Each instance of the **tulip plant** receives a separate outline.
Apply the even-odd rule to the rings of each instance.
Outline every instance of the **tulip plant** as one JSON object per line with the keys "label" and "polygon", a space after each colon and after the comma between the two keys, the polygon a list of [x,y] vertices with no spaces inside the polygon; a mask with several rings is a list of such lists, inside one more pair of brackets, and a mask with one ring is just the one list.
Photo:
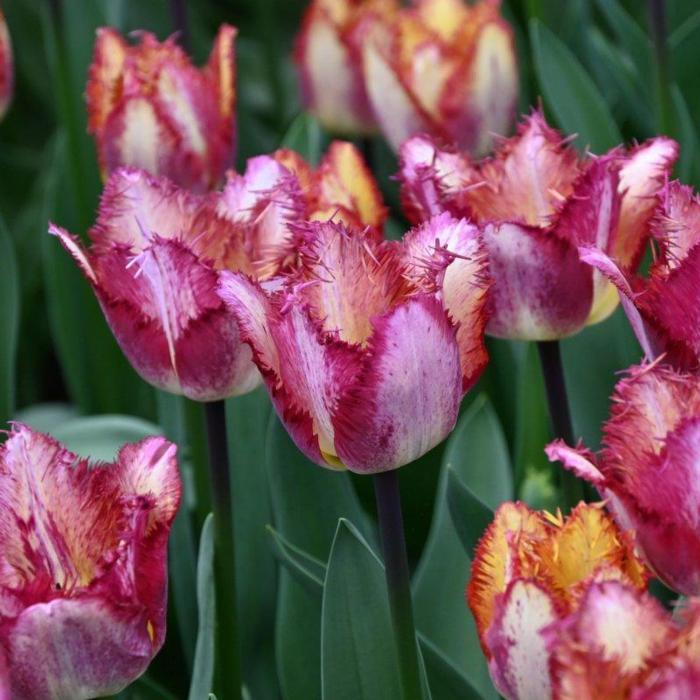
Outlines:
{"label": "tulip plant", "polygon": [[82,0],[0,0],[0,643],[0,700],[462,700],[693,700],[700,697],[700,202],[695,112],[700,103],[692,50],[699,24],[691,3],[556,3],[519,0],[298,0],[278,8],[268,3],[93,3]]}

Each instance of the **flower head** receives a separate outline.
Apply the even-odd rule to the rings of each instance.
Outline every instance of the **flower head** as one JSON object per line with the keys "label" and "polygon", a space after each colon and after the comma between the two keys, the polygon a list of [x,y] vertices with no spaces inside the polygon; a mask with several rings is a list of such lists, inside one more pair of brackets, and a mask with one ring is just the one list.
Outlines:
{"label": "flower head", "polygon": [[518,80],[515,47],[511,28],[500,15],[500,0],[480,0],[471,6],[460,0],[415,0],[410,6],[384,16],[364,36],[362,46],[364,76],[367,94],[382,131],[395,150],[410,136],[425,132],[448,143],[455,143],[475,155],[482,155],[490,149],[494,134],[504,134],[509,130],[514,115],[518,89]]}
{"label": "flower head", "polygon": [[0,541],[0,685],[7,688],[10,697],[31,700],[62,698],[81,700],[117,693],[142,674],[165,640],[167,590],[167,536],[179,504],[180,486],[174,446],[161,438],[151,438],[123,447],[113,465],[90,465],[51,438],[16,424],[0,449],[0,502],[3,514]]}
{"label": "flower head", "polygon": [[120,166],[140,167],[155,175],[166,175],[180,185],[196,191],[203,191],[216,186],[233,159],[235,144],[235,104],[236,98],[234,48],[236,29],[228,25],[222,25],[215,40],[208,63],[202,70],[194,67],[172,36],[161,44],[149,31],[136,34],[138,43],[132,46],[113,28],[102,28],[98,30],[86,93],[89,116],[88,130],[95,137],[100,165],[105,176]]}
{"label": "flower head", "polygon": [[8,28],[5,17],[0,9],[0,120],[4,117],[9,107],[13,95],[14,73],[13,57],[12,46]]}
{"label": "flower head", "polygon": [[295,45],[294,58],[299,71],[302,99],[306,106],[330,132],[350,135],[370,133],[376,129],[376,124],[366,92],[362,72],[362,43],[379,19],[393,15],[397,8],[395,0],[312,0],[306,11]]}
{"label": "flower head", "polygon": [[692,687],[697,673],[700,629],[697,600],[692,601],[674,620],[645,590],[647,578],[645,568],[635,554],[633,537],[619,529],[600,504],[579,504],[568,518],[532,511],[520,503],[505,503],[500,507],[477,548],[468,589],[468,599],[496,688],[508,700],[628,700],[667,697],[655,694],[662,687]]}
{"label": "flower head", "polygon": [[222,273],[221,295],[238,320],[281,419],[300,449],[312,460],[323,466],[370,472],[389,470],[411,462],[442,440],[454,426],[463,391],[475,381],[486,363],[483,334],[486,279],[484,258],[474,227],[445,215],[425,224],[425,236],[435,241],[441,234],[461,241],[468,250],[460,260],[465,266],[463,288],[449,295],[444,284],[446,266],[453,255],[442,250],[420,259],[407,255],[404,245],[382,241],[370,230],[352,230],[341,224],[312,222],[294,227],[298,259],[296,269],[287,276],[259,284],[242,274]]}
{"label": "flower head", "polygon": [[517,136],[502,142],[494,157],[476,164],[464,153],[440,150],[430,138],[419,136],[407,141],[401,150],[402,201],[411,221],[422,221],[442,211],[468,217],[482,228],[494,283],[490,306],[491,316],[487,332],[494,336],[532,340],[549,340],[565,337],[607,317],[617,305],[617,291],[605,276],[579,258],[592,247],[605,252],[625,270],[635,270],[641,260],[657,195],[677,155],[677,143],[659,136],[627,152],[619,147],[600,157],[580,157],[569,142],[548,126],[539,112],[533,113],[521,125]]}
{"label": "flower head", "polygon": [[558,441],[548,446],[547,453],[551,460],[560,460],[564,466],[594,485],[605,499],[621,527],[635,531],[637,542],[651,568],[667,585],[687,595],[700,595],[700,500],[697,487],[697,463],[700,457],[700,384],[696,376],[657,364],[632,370],[616,387],[613,397],[612,415],[604,427],[603,449],[597,457],[581,447],[573,448]]}

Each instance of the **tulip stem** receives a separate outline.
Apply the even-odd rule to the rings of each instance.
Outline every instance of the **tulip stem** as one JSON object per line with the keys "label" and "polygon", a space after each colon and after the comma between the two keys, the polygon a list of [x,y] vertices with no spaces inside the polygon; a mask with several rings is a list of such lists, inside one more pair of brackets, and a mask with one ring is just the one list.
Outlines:
{"label": "tulip stem", "polygon": [[191,51],[188,20],[187,13],[186,0],[170,0],[171,15],[174,27],[178,34],[178,42],[185,51],[189,52]]}
{"label": "tulip stem", "polygon": [[215,539],[215,565],[214,569],[216,598],[216,645],[214,681],[217,697],[221,699],[229,698],[237,700],[241,699],[241,679],[240,656],[237,622],[235,572],[235,552],[231,485],[226,425],[225,402],[220,400],[204,404],[207,432]]}
{"label": "tulip stem", "polygon": [[650,32],[654,43],[656,60],[654,67],[654,74],[656,86],[657,129],[660,133],[669,134],[673,132],[673,115],[671,89],[671,79],[668,53],[667,36],[666,3],[662,0],[648,0]]}
{"label": "tulip stem", "polygon": [[410,580],[401,506],[398,474],[396,470],[378,473],[374,477],[374,483],[382,547],[385,565],[385,573],[394,633],[397,649],[402,691],[404,700],[421,700],[422,696],[410,584]]}
{"label": "tulip stem", "polygon": [[[574,446],[574,433],[566,387],[565,374],[561,354],[560,344],[558,340],[551,341],[541,341],[537,343],[545,384],[551,423],[554,436],[563,440],[569,445]],[[570,472],[561,470],[561,485],[564,503],[567,508],[573,508],[583,497],[583,489],[581,481]]]}

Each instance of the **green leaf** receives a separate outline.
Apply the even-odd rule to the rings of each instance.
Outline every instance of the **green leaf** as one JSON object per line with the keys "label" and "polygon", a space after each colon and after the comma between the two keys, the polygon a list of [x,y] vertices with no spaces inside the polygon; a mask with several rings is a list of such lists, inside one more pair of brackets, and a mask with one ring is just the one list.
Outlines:
{"label": "green leaf", "polygon": [[327,568],[326,563],[314,557],[288,541],[272,527],[268,525],[267,530],[272,538],[275,556],[278,560],[295,579],[307,588],[312,594],[320,596],[322,592]]}
{"label": "green leaf", "polygon": [[277,565],[270,549],[266,526],[273,519],[267,473],[264,467],[266,431],[271,410],[270,400],[264,388],[260,387],[253,392],[229,399],[226,403],[229,449],[231,457],[231,480],[233,497],[239,637],[241,641],[243,678],[255,699],[276,698],[279,694],[276,680],[273,637],[270,632],[274,628],[277,593]]}
{"label": "green leaf", "polygon": [[323,131],[320,125],[309,113],[302,112],[293,120],[282,140],[281,147],[292,149],[298,153],[312,165],[316,165],[320,159],[323,147],[324,139]]}
{"label": "green leaf", "polygon": [[388,598],[382,564],[357,529],[348,520],[340,519],[330,554],[323,596],[321,660],[322,664],[323,700],[401,700],[402,696]]}
{"label": "green leaf", "polygon": [[48,403],[35,404],[27,407],[15,413],[15,420],[22,422],[41,432],[52,433],[56,427],[61,425],[66,422],[78,417],[78,411],[73,405],[65,403],[55,402],[46,402]]}
{"label": "green leaf", "polygon": [[[308,461],[294,445],[274,413],[271,413],[266,443],[267,470],[272,502],[275,528],[288,541],[320,561],[327,561],[338,519],[345,517],[357,524],[365,537],[371,542],[376,541],[356,496],[348,475],[321,468]],[[287,699],[319,700],[321,696],[320,659],[321,602],[284,569],[280,572],[276,627],[276,652],[279,681],[283,696]]]}
{"label": "green leaf", "polygon": [[447,499],[452,523],[466,552],[473,553],[480,538],[486,528],[492,520],[494,511],[483,503],[462,481],[453,469],[448,467],[447,472]]}
{"label": "green leaf", "polygon": [[634,65],[636,74],[645,78],[650,76],[652,61],[652,45],[649,38],[639,25],[620,4],[617,0],[596,0],[597,7],[605,17],[618,42],[628,53]]}
{"label": "green leaf", "polygon": [[11,239],[2,219],[0,217],[0,259],[2,267],[0,275],[0,425],[4,425],[14,412],[15,394],[16,352],[17,348],[20,310],[18,267]]}
{"label": "green leaf", "polygon": [[593,152],[600,153],[622,142],[622,137],[603,98],[590,77],[570,50],[548,29],[537,20],[533,18],[530,22],[530,37],[533,50],[535,67],[539,85],[545,99],[545,103],[554,114],[561,128],[568,134],[578,134],[577,143],[580,148],[590,147]]}
{"label": "green leaf", "polygon": [[418,635],[422,657],[425,665],[433,700],[483,700],[484,696],[474,687],[466,676],[429,640],[419,633]]}
{"label": "green leaf", "polygon": [[199,614],[199,623],[192,678],[189,692],[188,700],[201,700],[209,695],[212,687],[214,668],[214,653],[216,617],[215,606],[214,567],[214,538],[213,517],[211,513],[207,518],[202,529],[199,551],[199,556],[197,572],[197,598]]}
{"label": "green leaf", "polygon": [[450,515],[447,494],[448,470],[452,470],[470,490],[490,508],[495,508],[499,503],[512,497],[513,489],[509,455],[503,432],[495,412],[484,395],[478,397],[463,415],[448,442],[443,461],[431,529],[422,557],[414,578],[414,597],[417,629],[437,646],[457,668],[463,669],[472,684],[488,699],[496,698],[478,641],[474,624],[464,599],[464,590],[469,578],[470,559],[456,532]]}
{"label": "green leaf", "polygon": [[696,166],[697,144],[697,133],[694,121],[684,97],[678,86],[674,83],[671,87],[671,95],[674,112],[674,120],[678,130],[677,138],[681,144],[678,167],[678,178],[686,182],[691,180]]}
{"label": "green leaf", "polygon": [[162,434],[160,427],[144,420],[124,415],[104,415],[75,418],[55,427],[52,433],[55,438],[66,445],[70,450],[82,457],[88,457],[94,460],[110,462],[114,460],[121,447],[126,443],[133,443],[149,436]]}

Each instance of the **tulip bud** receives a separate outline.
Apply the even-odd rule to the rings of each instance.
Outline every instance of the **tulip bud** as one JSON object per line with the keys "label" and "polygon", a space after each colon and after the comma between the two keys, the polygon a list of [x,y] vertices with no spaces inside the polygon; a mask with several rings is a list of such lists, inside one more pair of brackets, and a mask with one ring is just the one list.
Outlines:
{"label": "tulip bud", "polygon": [[181,489],[174,445],[157,436],[122,447],[114,464],[93,465],[71,453],[53,439],[16,423],[0,450],[0,505],[4,517],[0,537],[0,697],[16,700],[89,699],[117,694],[143,673],[165,640],[167,595],[167,539],[179,503]]}
{"label": "tulip bud", "polygon": [[172,37],[161,43],[149,32],[137,33],[137,45],[131,45],[112,28],[99,28],[86,92],[89,117],[88,129],[96,141],[99,160],[104,177],[120,166],[132,166],[144,169],[154,175],[166,175],[181,186],[197,191],[202,191],[215,187],[233,161],[235,145],[235,105],[236,97],[234,51],[236,28],[223,24],[215,40],[207,65],[201,69],[194,68],[189,59]]}
{"label": "tulip bud", "polygon": [[382,131],[395,151],[408,137],[424,132],[446,143],[454,143],[477,157],[490,151],[494,134],[507,135],[514,117],[518,90],[517,62],[512,30],[499,13],[500,0],[482,0],[471,6],[460,0],[415,0],[412,6],[398,11],[371,32],[367,32],[363,41],[363,68],[367,94]]}
{"label": "tulip bud", "polygon": [[9,107],[13,95],[14,73],[12,46],[8,28],[5,18],[0,9],[0,120],[4,117]]}

